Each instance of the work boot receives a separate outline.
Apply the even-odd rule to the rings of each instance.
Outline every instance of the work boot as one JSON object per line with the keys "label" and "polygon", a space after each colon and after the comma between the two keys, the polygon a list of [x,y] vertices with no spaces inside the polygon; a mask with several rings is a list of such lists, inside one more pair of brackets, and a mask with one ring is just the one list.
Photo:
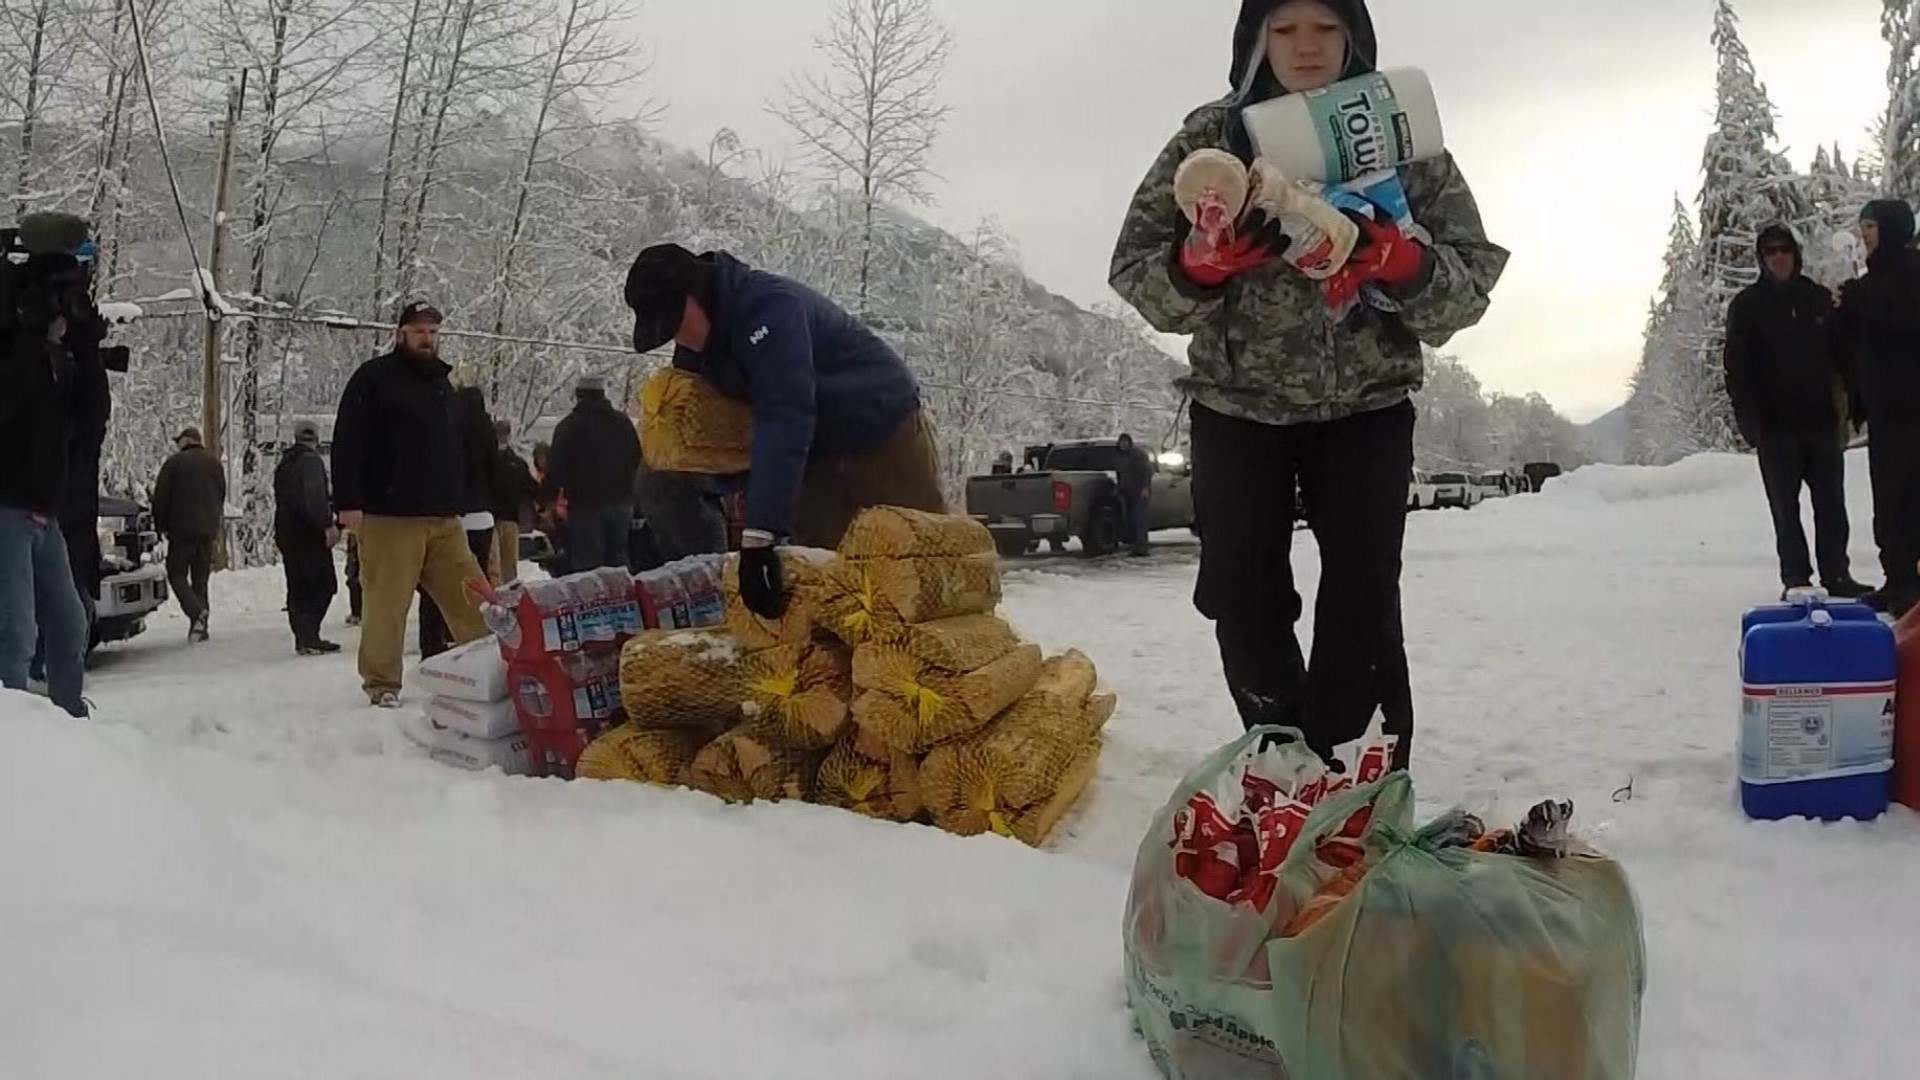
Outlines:
{"label": "work boot", "polygon": [[201,643],[209,640],[208,625],[209,614],[203,613],[192,619],[189,630],[189,641],[195,643]]}
{"label": "work boot", "polygon": [[304,612],[289,616],[294,625],[297,653],[302,656],[330,655],[341,651],[341,647],[337,644],[321,638],[319,632],[320,619],[311,613]]}
{"label": "work boot", "polygon": [[1874,590],[1849,576],[1843,576],[1830,579],[1823,578],[1822,585],[1829,596],[1836,599],[1849,600],[1858,600],[1872,594]]}

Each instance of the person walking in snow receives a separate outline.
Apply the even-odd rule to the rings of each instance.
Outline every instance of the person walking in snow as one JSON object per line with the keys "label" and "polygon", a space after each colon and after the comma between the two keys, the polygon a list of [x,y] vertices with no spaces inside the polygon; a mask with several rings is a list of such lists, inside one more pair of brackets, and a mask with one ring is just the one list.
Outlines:
{"label": "person walking in snow", "polygon": [[210,606],[208,587],[214,553],[223,521],[228,490],[224,466],[218,457],[206,449],[199,429],[187,426],[176,439],[177,451],[166,459],[157,477],[151,508],[156,529],[167,541],[166,565],[170,586],[190,622],[189,639],[195,642],[207,641]]}
{"label": "person walking in snow", "polygon": [[[1398,177],[1423,238],[1389,221],[1358,220],[1360,243],[1324,286],[1287,261],[1293,242],[1282,230],[1278,203],[1256,190],[1244,205],[1224,205],[1226,230],[1209,213],[1200,229],[1175,198],[1175,175],[1195,151],[1224,151],[1257,167],[1240,109],[1279,95],[1305,92],[1374,70],[1377,38],[1364,0],[1243,0],[1233,34],[1228,96],[1194,110],[1155,161],[1132,200],[1112,257],[1110,283],[1158,331],[1190,335],[1190,374],[1178,384],[1191,400],[1191,442],[1196,522],[1204,538],[1194,604],[1214,624],[1228,686],[1244,725],[1291,725],[1324,757],[1364,734],[1376,709],[1398,742],[1396,767],[1408,763],[1413,719],[1399,606],[1408,477],[1413,467],[1414,394],[1423,384],[1422,344],[1438,347],[1481,320],[1509,254],[1486,238],[1474,195],[1450,154],[1401,167]],[[1303,612],[1289,560],[1297,482],[1304,495],[1322,561],[1310,665],[1291,628]],[[1337,319],[1332,311],[1366,286],[1384,292],[1400,310],[1389,314],[1368,303]]]}
{"label": "person walking in snow", "polygon": [[751,403],[753,424],[741,568],[742,603],[764,617],[776,617],[786,609],[786,588],[775,546],[784,541],[815,548],[835,548],[860,510],[883,505],[943,513],[946,509],[934,432],[921,406],[919,383],[896,351],[873,331],[831,300],[796,280],[752,268],[724,250],[696,255],[676,243],[651,246],[637,256],[626,283],[625,300],[636,316],[633,347],[643,354],[675,341],[674,366],[703,377],[724,395]]}
{"label": "person walking in snow", "polygon": [[1811,586],[1815,570],[1801,518],[1801,489],[1809,490],[1813,509],[1819,579],[1829,596],[1852,599],[1872,591],[1852,578],[1848,560],[1849,524],[1845,502],[1846,402],[1859,400],[1843,357],[1830,291],[1803,274],[1801,247],[1791,230],[1777,223],[1762,230],[1755,243],[1762,272],[1759,280],[1739,292],[1728,306],[1723,357],[1725,384],[1741,435],[1756,451],[1773,522],[1781,583],[1786,591]]}
{"label": "person walking in snow", "polygon": [[439,357],[437,345],[442,316],[431,304],[415,301],[400,311],[394,349],[361,365],[348,382],[337,411],[332,457],[335,502],[342,527],[358,535],[364,600],[358,663],[364,691],[377,708],[399,708],[406,622],[415,590],[423,587],[444,618],[456,645],[476,640],[488,632],[467,583],[484,577],[461,523],[467,492],[464,455],[448,365]]}
{"label": "person walking in snow", "polygon": [[1125,515],[1130,555],[1141,558],[1150,554],[1150,518],[1151,486],[1154,469],[1152,460],[1144,449],[1138,447],[1129,433],[1122,433],[1117,439],[1120,461],[1116,476]]}
{"label": "person walking in snow", "polygon": [[320,636],[321,624],[339,588],[332,555],[340,540],[331,498],[325,462],[319,450],[320,429],[309,420],[296,423],[293,441],[283,452],[274,473],[274,535],[286,578],[288,620],[298,656],[338,654],[342,647]]}
{"label": "person walking in snow", "polygon": [[1916,227],[1914,209],[1903,200],[1888,199],[1869,202],[1861,213],[1860,234],[1868,253],[1866,274],[1841,286],[1839,301],[1840,333],[1853,371],[1854,414],[1867,420],[1869,465],[1874,504],[1873,529],[1887,581],[1865,600],[1877,609],[1900,617],[1920,601],[1920,253],[1913,249]]}
{"label": "person walking in snow", "polygon": [[564,493],[567,510],[565,536],[569,568],[575,572],[626,565],[634,512],[634,490],[642,451],[634,423],[608,399],[604,377],[589,375],[577,381],[575,408],[556,426],[544,485],[551,494]]}

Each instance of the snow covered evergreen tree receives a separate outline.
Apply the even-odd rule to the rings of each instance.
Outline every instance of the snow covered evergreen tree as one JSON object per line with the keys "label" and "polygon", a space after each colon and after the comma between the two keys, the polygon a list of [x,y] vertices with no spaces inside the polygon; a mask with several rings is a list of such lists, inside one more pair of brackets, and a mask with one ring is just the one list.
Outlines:
{"label": "snow covered evergreen tree", "polygon": [[1888,71],[1888,106],[1882,120],[1879,144],[1881,192],[1910,200],[1920,197],[1920,56],[1915,55],[1920,42],[1920,0],[1883,0],[1881,31],[1890,48]]}
{"label": "snow covered evergreen tree", "polygon": [[1857,223],[1861,207],[1876,194],[1873,184],[1860,178],[1848,165],[1837,143],[1830,151],[1824,145],[1817,152],[1804,183],[1805,196],[1814,212],[1806,233],[1800,237],[1804,248],[1804,269],[1808,276],[1830,288],[1858,275]]}
{"label": "snow covered evergreen tree", "polygon": [[1725,395],[1718,376],[1718,364],[1702,367],[1700,348],[1709,320],[1703,306],[1703,282],[1700,271],[1701,248],[1685,205],[1676,194],[1661,284],[1649,312],[1641,359],[1633,377],[1628,401],[1629,461],[1638,464],[1664,464],[1712,446],[1701,423],[1702,413]]}
{"label": "snow covered evergreen tree", "polygon": [[1691,413],[1682,446],[1697,449],[1732,449],[1740,445],[1720,376],[1726,307],[1738,291],[1758,278],[1755,238],[1764,227],[1783,223],[1805,237],[1817,218],[1806,196],[1803,181],[1774,147],[1776,113],[1739,34],[1738,21],[1730,0],[1717,0],[1712,39],[1718,54],[1716,121],[1703,152],[1703,182],[1698,207],[1699,265],[1705,328],[1692,349],[1692,370],[1676,372],[1666,385],[1670,392],[1683,388],[1699,411]]}

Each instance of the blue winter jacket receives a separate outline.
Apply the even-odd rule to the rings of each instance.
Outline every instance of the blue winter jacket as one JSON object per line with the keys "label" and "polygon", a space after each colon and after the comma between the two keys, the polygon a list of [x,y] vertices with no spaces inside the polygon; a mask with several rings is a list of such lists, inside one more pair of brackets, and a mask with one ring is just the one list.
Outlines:
{"label": "blue winter jacket", "polygon": [[835,458],[871,451],[893,434],[920,407],[919,383],[899,355],[883,340],[826,297],[792,279],[753,269],[724,251],[708,254],[713,264],[712,333],[705,350],[675,349],[674,366],[702,376],[726,396],[751,403],[753,428],[745,527],[783,536],[789,532],[808,458]]}

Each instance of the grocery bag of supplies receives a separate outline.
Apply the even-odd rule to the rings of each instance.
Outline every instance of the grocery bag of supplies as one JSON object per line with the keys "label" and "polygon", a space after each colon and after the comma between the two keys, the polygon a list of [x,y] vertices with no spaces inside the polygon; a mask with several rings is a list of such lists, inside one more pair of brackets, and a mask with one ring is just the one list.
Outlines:
{"label": "grocery bag of supplies", "polygon": [[1412,782],[1403,771],[1384,775],[1377,748],[1370,747],[1353,779],[1326,776],[1299,743],[1258,748],[1276,729],[1264,727],[1220,750],[1186,777],[1141,844],[1124,922],[1129,1007],[1157,1065],[1170,1080],[1514,1078],[1529,1080],[1630,1080],[1634,1072],[1645,970],[1640,914],[1622,868],[1567,834],[1568,803],[1542,803],[1515,829],[1492,830],[1460,810],[1414,829]]}
{"label": "grocery bag of supplies", "polygon": [[487,636],[421,661],[416,674],[429,692],[437,697],[484,704],[506,701],[509,697],[506,666],[497,639]]}

